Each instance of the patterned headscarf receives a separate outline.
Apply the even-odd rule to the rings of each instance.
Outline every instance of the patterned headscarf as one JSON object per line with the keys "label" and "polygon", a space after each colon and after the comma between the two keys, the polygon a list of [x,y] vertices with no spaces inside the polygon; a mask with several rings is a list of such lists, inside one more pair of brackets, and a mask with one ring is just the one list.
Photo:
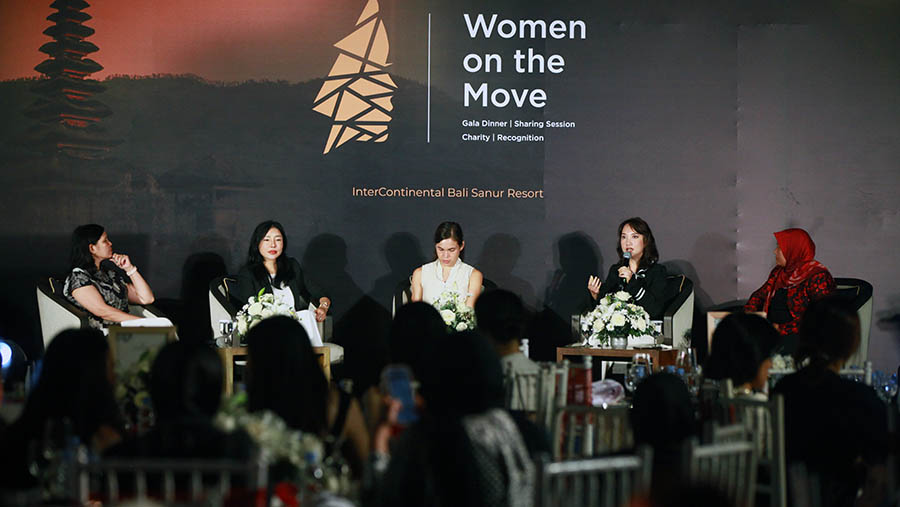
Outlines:
{"label": "patterned headscarf", "polygon": [[827,271],[826,267],[814,259],[816,250],[815,244],[809,235],[805,230],[797,228],[792,228],[773,233],[786,261],[786,265],[776,267],[774,273],[775,279],[772,288],[767,296],[763,311],[768,311],[769,304],[775,292],[779,289],[793,287],[802,283],[810,277],[821,272]]}

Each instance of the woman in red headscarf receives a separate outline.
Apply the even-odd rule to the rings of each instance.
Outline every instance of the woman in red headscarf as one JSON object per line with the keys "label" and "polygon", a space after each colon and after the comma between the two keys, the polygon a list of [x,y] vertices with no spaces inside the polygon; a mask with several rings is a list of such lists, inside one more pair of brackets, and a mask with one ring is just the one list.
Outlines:
{"label": "woman in red headscarf", "polygon": [[[776,264],[765,283],[751,295],[745,307],[745,311],[763,311],[782,336],[797,335],[800,321],[809,303],[833,292],[835,288],[835,281],[825,266],[815,260],[815,245],[807,232],[798,228],[793,228],[774,233],[778,245],[774,251]],[[789,349],[797,340],[787,340],[783,345]],[[792,350],[782,350],[787,354]]]}

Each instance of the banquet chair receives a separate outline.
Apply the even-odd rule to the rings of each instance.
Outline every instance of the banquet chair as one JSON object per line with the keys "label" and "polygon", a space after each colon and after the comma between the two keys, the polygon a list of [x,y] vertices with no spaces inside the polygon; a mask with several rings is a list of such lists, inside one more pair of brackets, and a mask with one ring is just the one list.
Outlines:
{"label": "banquet chair", "polygon": [[99,501],[106,505],[117,505],[125,501],[142,501],[153,500],[162,502],[166,505],[216,506],[244,504],[251,505],[258,491],[266,491],[268,486],[267,465],[261,458],[246,461],[239,461],[227,459],[203,460],[166,459],[154,458],[89,460],[86,450],[81,449],[76,462],[72,497],[84,505]]}
{"label": "banquet chair", "polygon": [[[40,279],[36,282],[36,293],[44,348],[45,350],[54,337],[60,332],[66,329],[90,327],[90,318],[87,312],[78,308],[67,300],[62,293],[64,285],[64,281],[51,277]],[[155,317],[162,317],[166,315],[153,305],[139,305],[129,304],[129,314],[146,318]]]}
{"label": "banquet chair", "polygon": [[685,457],[689,480],[693,483],[713,486],[729,496],[735,505],[751,507],[754,505],[757,468],[757,455],[754,443],[746,441],[704,445],[699,445],[696,438],[691,438],[687,444],[688,450]]}
{"label": "banquet chair", "polygon": [[588,405],[567,405],[556,410],[551,443],[554,460],[562,460],[589,457],[613,453],[634,447],[634,439],[629,417],[630,408],[626,406],[596,407]]}
{"label": "banquet chair", "polygon": [[559,374],[569,365],[549,362],[538,362],[538,372],[528,373],[514,372],[509,364],[504,372],[504,407],[510,410],[524,411],[534,415],[539,421],[542,414],[553,411],[557,398],[557,386]]}
{"label": "banquet chair", "polygon": [[584,506],[617,507],[628,504],[633,498],[649,491],[652,471],[652,449],[643,445],[635,455],[617,456],[551,462],[546,455],[540,458],[536,464],[537,471],[535,507],[577,507]]}
{"label": "banquet chair", "polygon": [[873,288],[871,284],[863,280],[854,278],[835,278],[836,289],[835,293],[839,297],[847,300],[857,312],[860,324],[860,341],[858,349],[847,361],[846,365],[861,366],[868,360],[868,350],[873,308]]}
{"label": "banquet chair", "polygon": [[[718,401],[720,408],[719,413],[724,416],[723,424],[744,426],[752,437],[759,467],[767,476],[765,481],[759,481],[756,485],[757,495],[769,497],[768,505],[775,507],[783,507],[787,505],[786,455],[785,444],[784,413],[784,398],[781,394],[772,395],[767,401],[744,398],[735,398],[725,391]],[[713,442],[718,443],[722,441],[716,439],[714,427]]]}

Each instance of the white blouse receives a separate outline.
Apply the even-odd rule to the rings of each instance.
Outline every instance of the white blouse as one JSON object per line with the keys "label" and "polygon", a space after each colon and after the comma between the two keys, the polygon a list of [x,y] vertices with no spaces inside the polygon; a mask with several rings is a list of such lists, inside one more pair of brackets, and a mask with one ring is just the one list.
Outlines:
{"label": "white blouse", "polygon": [[421,267],[421,280],[423,291],[422,300],[431,305],[441,294],[447,291],[453,291],[460,295],[460,301],[464,302],[470,294],[468,290],[469,280],[474,270],[473,266],[469,265],[458,259],[456,264],[452,267],[446,281],[443,280],[443,269],[438,259]]}

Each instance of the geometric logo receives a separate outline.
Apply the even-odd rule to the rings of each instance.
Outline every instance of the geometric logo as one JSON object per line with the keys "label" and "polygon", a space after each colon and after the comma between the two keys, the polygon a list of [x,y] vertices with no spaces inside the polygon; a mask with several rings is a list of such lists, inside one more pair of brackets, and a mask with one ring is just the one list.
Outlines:
{"label": "geometric logo", "polygon": [[388,136],[388,129],[393,108],[391,101],[397,86],[386,72],[389,43],[377,0],[369,0],[362,12],[353,31],[334,45],[340,52],[314,101],[313,110],[331,118],[332,126],[323,153],[323,155],[349,141],[368,142],[384,142]]}

